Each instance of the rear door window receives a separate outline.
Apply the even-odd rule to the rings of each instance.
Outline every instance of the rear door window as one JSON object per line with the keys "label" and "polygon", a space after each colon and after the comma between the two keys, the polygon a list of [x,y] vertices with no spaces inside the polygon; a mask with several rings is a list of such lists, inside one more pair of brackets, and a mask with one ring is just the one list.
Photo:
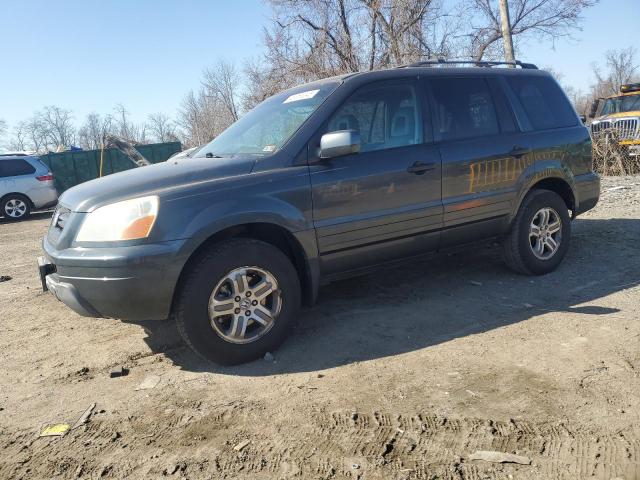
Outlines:
{"label": "rear door window", "polygon": [[494,103],[489,86],[484,78],[442,78],[432,79],[430,83],[435,107],[436,129],[436,137],[444,141],[478,137],[498,134],[500,130]]}
{"label": "rear door window", "polygon": [[578,124],[578,119],[570,103],[556,82],[551,77],[525,76],[507,76],[505,80],[522,106],[533,128],[537,130],[542,130],[574,126]]}
{"label": "rear door window", "polygon": [[0,160],[0,178],[2,178],[32,174],[36,171],[34,167],[24,160],[19,159],[11,160]]}

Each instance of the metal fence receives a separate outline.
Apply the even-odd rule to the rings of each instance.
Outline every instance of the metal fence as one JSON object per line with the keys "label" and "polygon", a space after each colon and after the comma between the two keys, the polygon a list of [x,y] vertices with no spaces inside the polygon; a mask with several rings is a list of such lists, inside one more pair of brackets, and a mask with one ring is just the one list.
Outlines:
{"label": "metal fence", "polygon": [[[100,150],[82,150],[80,151],[70,151],[59,153],[51,153],[39,156],[40,160],[47,165],[54,175],[56,187],[60,193],[76,185],[100,177]],[[153,163],[163,162],[182,149],[180,141],[167,143],[152,144],[136,146],[136,150],[148,160]],[[117,149],[105,149],[103,161],[103,176],[110,174],[135,168],[134,164]]]}
{"label": "metal fence", "polygon": [[625,137],[621,135],[621,131],[616,128],[598,128],[591,131],[593,151],[593,169],[597,172],[603,175],[632,175],[640,173],[640,156],[630,154],[630,145],[624,144]]}

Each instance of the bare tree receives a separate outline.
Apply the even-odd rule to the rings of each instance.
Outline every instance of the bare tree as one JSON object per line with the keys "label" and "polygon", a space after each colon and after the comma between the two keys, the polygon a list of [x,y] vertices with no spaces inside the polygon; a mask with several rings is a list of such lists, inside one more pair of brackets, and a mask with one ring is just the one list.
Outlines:
{"label": "bare tree", "polygon": [[76,139],[76,134],[75,127],[73,123],[73,116],[71,111],[55,106],[45,106],[43,110],[35,115],[36,125],[34,125],[35,130],[39,130],[40,138],[40,143],[52,150],[64,149],[74,144]]}
{"label": "bare tree", "polygon": [[600,66],[596,64],[593,65],[593,72],[596,82],[592,89],[593,96],[597,98],[612,95],[619,93],[620,86],[635,80],[640,80],[640,64],[637,63],[636,56],[637,50],[633,47],[629,47],[621,50],[611,50],[605,53],[605,58],[606,72],[603,72]]}
{"label": "bare tree", "polygon": [[231,124],[232,120],[227,108],[221,103],[219,98],[209,95],[205,87],[202,87],[198,92],[190,91],[183,100],[182,105],[178,113],[177,123],[181,130],[181,135],[183,144],[188,147],[201,145],[206,143],[214,138]]}
{"label": "bare tree", "polygon": [[130,120],[129,112],[123,105],[119,104],[114,109],[114,114],[101,115],[95,112],[88,114],[80,127],[76,129],[71,111],[55,106],[46,106],[40,111],[35,112],[33,116],[14,125],[10,139],[7,144],[12,150],[31,150],[41,153],[65,149],[78,143],[83,149],[100,149],[104,143],[106,136],[110,134],[118,135],[135,144],[141,144],[148,143],[148,133],[153,126],[154,135],[166,140],[174,140],[176,136],[175,124],[165,115],[157,114],[150,116],[151,126],[144,123],[137,124]]}
{"label": "bare tree", "polygon": [[119,136],[131,142],[138,144],[148,143],[147,138],[147,126],[144,124],[136,124],[129,120],[129,111],[121,104],[117,104],[114,108],[115,113],[113,118],[114,128],[114,133]]}
{"label": "bare tree", "polygon": [[[253,95],[256,86],[259,92],[274,91],[273,85],[282,88],[291,84],[348,72],[385,68],[432,57],[471,56],[479,61],[486,57],[502,57],[502,31],[498,0],[460,0],[446,2],[442,0],[270,0],[273,12],[273,23],[264,33],[266,53],[259,70],[254,62],[248,70],[250,87],[249,103],[254,103],[265,95],[261,93]],[[521,43],[531,38],[556,40],[568,36],[580,26],[581,14],[599,0],[510,0],[508,5],[511,14],[510,29],[514,42]]]}
{"label": "bare tree", "polygon": [[26,151],[28,148],[28,144],[26,136],[26,129],[25,122],[21,121],[16,124],[13,129],[12,133],[11,138],[8,145],[10,150],[21,151]]}
{"label": "bare tree", "polygon": [[161,143],[167,142],[176,141],[177,137],[174,124],[166,114],[162,113],[156,113],[148,115],[148,127],[151,134],[155,139],[157,141]]}
{"label": "bare tree", "polygon": [[54,150],[58,145],[49,145],[47,135],[47,131],[44,125],[41,121],[39,113],[33,116],[33,117],[22,123],[25,141],[25,143],[28,147],[28,149],[41,153],[45,152],[51,149]]}
{"label": "bare tree", "polygon": [[285,77],[275,68],[260,59],[254,59],[246,62],[244,70],[244,75],[246,86],[242,101],[244,110],[249,110],[267,98],[277,93],[288,83]]}
{"label": "bare tree", "polygon": [[[431,56],[445,56],[451,53],[448,46],[453,38],[455,17],[446,15],[443,0],[269,0],[273,10],[273,22],[264,32],[265,55],[261,62],[253,62],[248,69],[251,86],[260,86],[259,91],[266,92],[287,87],[293,84],[344,73],[383,68],[407,63]],[[258,94],[250,104],[264,95]]]}
{"label": "bare tree", "polygon": [[233,63],[223,60],[219,60],[214,67],[205,70],[204,75],[203,85],[208,95],[212,97],[225,108],[232,121],[236,121],[239,117],[240,112],[239,107],[240,97],[239,92],[239,88],[241,84],[240,77],[236,67]]}
{"label": "bare tree", "polygon": [[452,16],[443,9],[444,2],[436,0],[361,0],[366,8],[366,15],[371,19],[367,36],[368,42],[368,55],[369,59],[366,69],[385,68],[432,57],[451,56],[451,39],[456,26]]}
{"label": "bare tree", "polygon": [[[580,28],[583,10],[596,4],[599,0],[510,0],[509,4],[511,35],[516,45],[533,37],[537,39],[548,39],[554,42],[560,37],[570,37],[572,33]],[[494,0],[470,0],[467,15],[470,20],[467,36],[469,40],[467,51],[477,60],[481,60],[487,56],[494,58],[503,58],[502,50],[499,42],[502,38],[502,33],[498,1]]]}
{"label": "bare tree", "polygon": [[192,89],[183,99],[181,107],[178,113],[177,123],[181,128],[181,135],[183,144],[190,147],[204,143],[204,136],[201,127],[200,110],[196,95]]}
{"label": "bare tree", "polygon": [[94,112],[87,115],[84,123],[78,130],[78,139],[81,147],[88,150],[99,149],[104,145],[106,135],[114,131],[115,126],[114,125],[113,117],[108,114],[103,117],[99,114]]}

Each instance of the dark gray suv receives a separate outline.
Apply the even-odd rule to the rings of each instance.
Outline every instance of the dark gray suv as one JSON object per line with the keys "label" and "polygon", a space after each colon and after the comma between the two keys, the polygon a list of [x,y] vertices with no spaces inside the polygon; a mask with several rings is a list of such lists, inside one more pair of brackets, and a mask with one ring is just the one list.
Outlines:
{"label": "dark gray suv", "polygon": [[364,272],[387,263],[486,238],[501,238],[506,265],[523,274],[540,275],[556,269],[570,245],[571,219],[597,204],[600,178],[592,171],[590,136],[553,77],[526,64],[523,68],[432,68],[418,64],[401,68],[334,77],[288,90],[264,101],[193,156],[120,173],[76,186],[63,194],[43,244],[46,257],[39,258],[42,282],[62,301],[81,315],[132,320],[174,318],[185,341],[205,358],[228,364],[248,361],[276,348],[289,332],[301,306],[314,304],[320,283]]}

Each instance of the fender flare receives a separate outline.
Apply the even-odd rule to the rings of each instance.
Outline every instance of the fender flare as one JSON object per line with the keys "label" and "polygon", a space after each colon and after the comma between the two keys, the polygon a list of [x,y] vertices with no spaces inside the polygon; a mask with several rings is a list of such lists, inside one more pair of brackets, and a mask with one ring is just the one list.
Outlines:
{"label": "fender flare", "polygon": [[301,280],[306,285],[305,294],[305,303],[313,304],[317,298],[320,284],[320,271],[319,256],[315,232],[309,219],[305,218],[304,213],[289,204],[274,197],[264,197],[257,201],[251,199],[240,205],[237,201],[220,202],[202,211],[192,219],[185,234],[186,240],[180,249],[177,256],[181,259],[180,280],[190,260],[215,237],[231,229],[251,226],[266,225],[275,227],[286,233],[289,238],[293,239],[295,249],[302,263],[304,276]]}
{"label": "fender flare", "polygon": [[526,177],[521,186],[514,201],[514,207],[509,219],[509,225],[513,221],[526,195],[539,184],[549,180],[562,182],[568,189],[567,193],[570,193],[572,199],[568,199],[560,192],[555,192],[561,195],[572,211],[572,218],[575,217],[576,209],[578,205],[578,199],[575,179],[571,170],[563,163],[559,161],[545,161],[536,163],[535,171]]}

